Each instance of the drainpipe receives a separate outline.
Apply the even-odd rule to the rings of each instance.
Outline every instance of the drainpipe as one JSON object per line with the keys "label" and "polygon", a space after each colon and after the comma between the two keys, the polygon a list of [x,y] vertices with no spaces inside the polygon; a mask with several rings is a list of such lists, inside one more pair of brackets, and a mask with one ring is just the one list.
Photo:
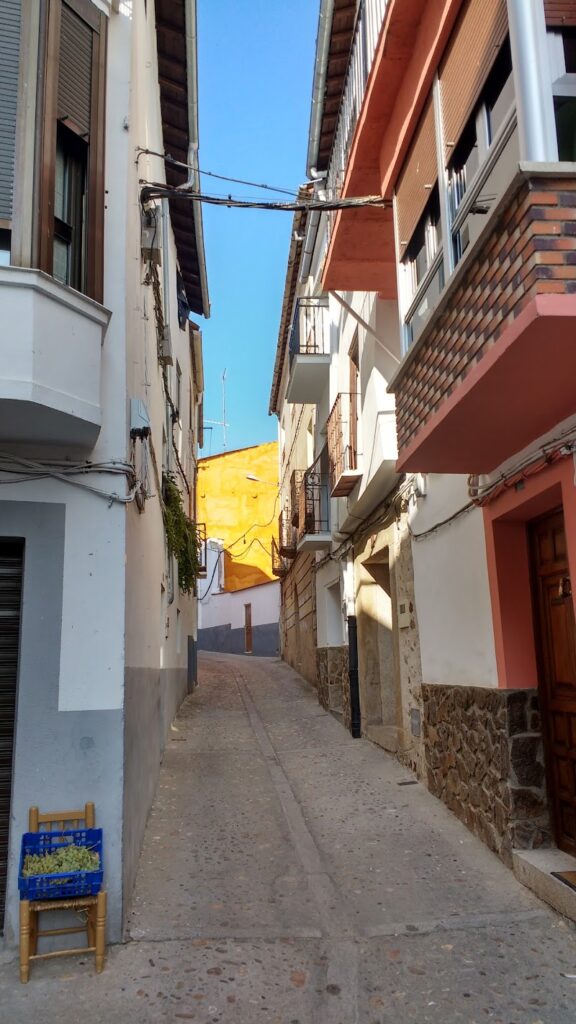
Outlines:
{"label": "drainpipe", "polygon": [[357,633],[357,621],[355,611],[354,584],[354,565],[353,554],[349,554],[343,566],[344,586],[344,597],[347,615],[348,635],[349,686],[351,715],[350,730],[352,738],[361,738],[361,715],[359,685]]}
{"label": "drainpipe", "polygon": [[520,148],[520,160],[527,162],[554,162],[558,160],[558,153],[550,67],[547,43],[547,32],[543,0],[507,0],[514,83],[516,98]]}
{"label": "drainpipe", "polygon": [[309,143],[307,157],[307,173],[310,178],[316,177],[316,166],[320,136],[320,131],[324,100],[328,58],[334,6],[334,0],[322,0],[321,4],[316,45],[316,56],[314,72],[312,101],[309,134]]}

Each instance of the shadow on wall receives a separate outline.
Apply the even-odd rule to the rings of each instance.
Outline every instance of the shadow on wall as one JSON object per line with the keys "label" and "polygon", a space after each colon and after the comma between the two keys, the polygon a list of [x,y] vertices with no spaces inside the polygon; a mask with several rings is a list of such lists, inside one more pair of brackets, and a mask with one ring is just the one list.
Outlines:
{"label": "shadow on wall", "polygon": [[233,592],[262,584],[271,582],[269,576],[256,565],[237,560],[242,554],[242,549],[239,545],[234,558],[228,551],[224,550],[224,576],[226,592]]}

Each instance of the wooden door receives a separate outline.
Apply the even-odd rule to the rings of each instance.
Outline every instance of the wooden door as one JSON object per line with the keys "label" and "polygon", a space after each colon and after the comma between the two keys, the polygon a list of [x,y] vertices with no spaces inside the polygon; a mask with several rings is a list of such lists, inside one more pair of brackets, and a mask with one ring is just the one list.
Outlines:
{"label": "wooden door", "polygon": [[547,773],[557,844],[563,850],[576,856],[576,633],[572,591],[568,565],[563,512],[559,510],[530,523],[538,649],[540,665],[540,697],[547,757]]}
{"label": "wooden door", "polygon": [[245,653],[250,654],[252,653],[252,627],[251,604],[244,604],[245,612]]}

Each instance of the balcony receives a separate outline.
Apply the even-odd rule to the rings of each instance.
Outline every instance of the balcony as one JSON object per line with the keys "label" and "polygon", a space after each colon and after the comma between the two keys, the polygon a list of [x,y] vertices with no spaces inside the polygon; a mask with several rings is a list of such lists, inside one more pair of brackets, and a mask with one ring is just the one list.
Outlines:
{"label": "balcony", "polygon": [[576,411],[576,344],[576,262],[573,255],[576,230],[576,180],[559,168],[538,173],[534,164],[520,173],[449,281],[432,316],[389,384],[396,397],[399,457],[397,471],[487,474]]}
{"label": "balcony", "polygon": [[101,350],[110,315],[101,305],[36,270],[2,266],[0,270],[0,306],[2,310],[0,325],[0,445],[40,450],[43,456],[62,449],[85,454],[92,450],[99,434],[101,423],[100,381],[101,375]]}
{"label": "balcony", "polygon": [[207,576],[207,547],[206,524],[197,522],[195,525],[196,527],[196,540],[198,552],[198,579],[205,579]]}
{"label": "balcony", "polygon": [[328,297],[297,299],[289,342],[290,369],[286,398],[288,403],[314,404],[319,400],[328,382],[331,361],[327,310]]}
{"label": "balcony", "polygon": [[329,481],[331,497],[340,497],[349,495],[361,478],[363,473],[358,467],[357,438],[357,411],[358,395],[342,393],[337,397],[327,422],[327,438],[329,462]]}
{"label": "balcony", "polygon": [[331,547],[331,535],[329,529],[329,501],[327,476],[321,472],[320,459],[304,473],[299,495],[299,522],[297,536],[297,551],[313,551],[325,549]]}
{"label": "balcony", "polygon": [[279,578],[284,578],[287,574],[289,570],[289,563],[285,558],[281,556],[279,548],[275,538],[272,538],[271,550],[272,566],[271,570],[273,575]]}
{"label": "balcony", "polygon": [[278,547],[279,553],[282,557],[291,559],[296,557],[297,551],[297,545],[296,528],[292,525],[290,513],[290,509],[286,508],[280,513],[278,525]]}
{"label": "balcony", "polygon": [[297,527],[299,519],[299,494],[302,483],[304,472],[303,470],[294,470],[291,475],[290,482],[290,500],[291,522],[293,526]]}

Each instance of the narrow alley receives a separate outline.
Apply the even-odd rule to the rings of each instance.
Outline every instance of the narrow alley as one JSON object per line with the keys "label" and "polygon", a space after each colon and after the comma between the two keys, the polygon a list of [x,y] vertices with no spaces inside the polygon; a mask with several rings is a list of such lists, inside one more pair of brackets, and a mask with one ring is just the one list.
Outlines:
{"label": "narrow alley", "polygon": [[29,986],[18,985],[16,959],[0,966],[0,1020],[43,1023],[48,1005],[58,1022],[194,1021],[281,1024],[385,1024],[415,1020],[418,1024],[493,1021],[497,1024],[563,1024],[573,1018],[576,989],[576,943],[573,927],[532,896],[513,875],[396,761],[365,740],[352,740],[335,718],[318,706],[313,690],[283,662],[207,654],[202,657],[200,687],[185,702],[172,730],[146,835],[126,944],[109,947],[104,975],[95,976],[92,961],[49,961],[33,966]]}

